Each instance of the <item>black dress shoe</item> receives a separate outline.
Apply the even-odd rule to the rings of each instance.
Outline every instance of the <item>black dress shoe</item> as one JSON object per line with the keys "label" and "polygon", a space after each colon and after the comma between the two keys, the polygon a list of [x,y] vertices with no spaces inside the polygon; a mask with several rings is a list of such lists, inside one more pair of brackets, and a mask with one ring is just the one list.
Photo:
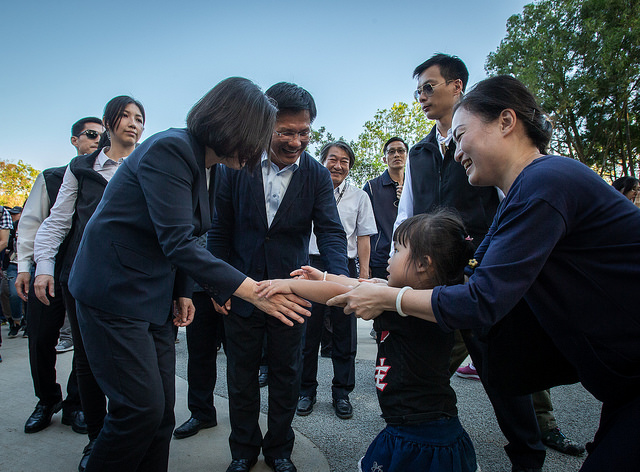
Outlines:
{"label": "black dress shoe", "polygon": [[353,415],[353,409],[350,403],[349,399],[342,398],[344,399],[333,399],[333,405],[334,409],[337,416],[342,419],[350,419]]}
{"label": "black dress shoe", "polygon": [[25,427],[24,429],[25,433],[33,433],[38,432],[46,428],[51,423],[51,419],[54,414],[61,410],[62,406],[62,402],[61,401],[55,404],[47,406],[38,402],[34,411],[25,423]]}
{"label": "black dress shoe", "polygon": [[193,417],[192,417],[180,426],[174,430],[173,434],[176,439],[181,439],[185,438],[190,437],[198,433],[201,429],[205,429],[214,427],[218,424],[216,420],[209,422],[201,421]]}
{"label": "black dress shoe", "polygon": [[96,440],[94,439],[88,443],[85,447],[83,451],[83,456],[79,464],[78,469],[79,472],[84,472],[86,468],[88,461]]}
{"label": "black dress shoe", "polygon": [[276,472],[297,472],[297,469],[290,459],[286,458],[276,459],[268,457],[265,457],[265,462],[270,468]]}
{"label": "black dress shoe", "polygon": [[259,372],[258,379],[260,388],[267,386],[268,382],[268,373],[266,372]]}
{"label": "black dress shoe", "polygon": [[580,456],[585,452],[585,448],[576,442],[569,439],[561,432],[559,428],[555,428],[542,434],[542,443],[562,453],[574,456]]}
{"label": "black dress shoe", "polygon": [[73,431],[79,434],[87,434],[88,431],[83,411],[81,410],[76,410],[71,412],[63,412],[61,423],[66,425],[70,425]]}
{"label": "black dress shoe", "polygon": [[316,396],[300,396],[298,401],[296,410],[296,414],[300,416],[307,416],[313,411],[313,407],[316,402]]}
{"label": "black dress shoe", "polygon": [[249,472],[252,467],[257,463],[257,457],[252,459],[236,459],[232,460],[232,461],[228,467],[226,472]]}

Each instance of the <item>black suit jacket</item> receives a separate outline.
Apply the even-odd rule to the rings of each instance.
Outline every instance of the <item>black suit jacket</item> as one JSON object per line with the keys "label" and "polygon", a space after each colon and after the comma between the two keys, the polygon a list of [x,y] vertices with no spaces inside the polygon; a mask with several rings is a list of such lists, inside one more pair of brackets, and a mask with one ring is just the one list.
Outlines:
{"label": "black suit jacket", "polygon": [[[111,313],[160,324],[165,321],[170,309],[172,297],[185,296],[190,297],[193,287],[192,277],[220,303],[225,302],[247,277],[197,244],[197,237],[210,229],[212,194],[207,191],[204,148],[185,129],[170,129],[148,138],[125,160],[107,186],[101,202],[87,225],[70,275],[69,288],[74,297],[83,303]],[[212,174],[211,187],[215,183]]]}
{"label": "black suit jacket", "polygon": [[[227,261],[237,269],[256,280],[280,278],[289,278],[291,271],[309,263],[308,251],[312,222],[321,254],[330,273],[348,275],[346,235],[339,218],[329,172],[305,151],[301,156],[298,169],[294,172],[286,192],[271,225],[267,221],[262,172],[260,165],[251,172],[221,169],[216,194],[216,211],[212,230],[208,233],[208,247],[214,255]],[[233,312],[246,317],[251,314],[253,306],[244,301],[234,297],[231,304]]]}

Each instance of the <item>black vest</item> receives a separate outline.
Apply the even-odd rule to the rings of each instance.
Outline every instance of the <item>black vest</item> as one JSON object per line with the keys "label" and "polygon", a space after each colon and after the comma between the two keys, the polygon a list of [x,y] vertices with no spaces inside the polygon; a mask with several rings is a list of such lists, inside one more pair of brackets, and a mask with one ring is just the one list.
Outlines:
{"label": "black vest", "polygon": [[72,224],[70,231],[67,237],[68,243],[62,263],[60,278],[61,282],[67,283],[72,264],[74,260],[86,225],[96,209],[101,199],[108,181],[100,174],[93,170],[94,163],[100,153],[100,149],[91,154],[75,157],[68,166],[78,181],[78,190]]}
{"label": "black vest", "polygon": [[[45,182],[45,186],[49,199],[49,213],[55,202],[65,174],[67,167],[66,165],[64,166],[46,169],[42,172]],[[69,239],[67,236],[60,246],[56,255],[55,260],[54,279],[56,284],[60,282],[61,262],[64,258]]]}
{"label": "black vest", "polygon": [[429,135],[414,146],[410,151],[409,160],[413,198],[413,215],[431,212],[439,208],[449,208],[457,211],[462,219],[468,233],[473,238],[476,246],[480,244],[492,222],[499,203],[497,192],[494,187],[474,187],[469,184],[468,178],[462,165],[454,160],[455,145],[452,141],[443,159],[439,150],[436,135],[435,125]]}

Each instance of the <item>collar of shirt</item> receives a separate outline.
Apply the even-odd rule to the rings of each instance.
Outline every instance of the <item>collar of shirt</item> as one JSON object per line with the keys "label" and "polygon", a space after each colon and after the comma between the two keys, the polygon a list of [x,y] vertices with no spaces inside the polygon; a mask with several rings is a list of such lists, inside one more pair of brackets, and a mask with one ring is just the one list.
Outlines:
{"label": "collar of shirt", "polygon": [[125,158],[121,158],[117,161],[113,160],[106,155],[104,149],[104,147],[99,154],[96,160],[96,164],[102,169],[103,168],[107,165],[113,165],[118,166],[123,162]]}
{"label": "collar of shirt", "polygon": [[347,184],[347,179],[345,179],[339,186],[334,188],[334,197],[336,197],[337,198],[340,194],[344,192],[345,187],[349,184]]}
{"label": "collar of shirt", "polygon": [[395,185],[396,183],[391,177],[387,169],[382,175],[382,185],[386,186],[391,185]]}
{"label": "collar of shirt", "polygon": [[440,151],[443,158],[444,159],[443,147],[447,147],[450,145],[452,138],[452,131],[451,127],[447,132],[447,136],[442,136],[437,127],[436,125],[436,136]]}
{"label": "collar of shirt", "polygon": [[287,166],[281,169],[274,163],[270,161],[266,152],[262,154],[261,163],[262,168],[267,170],[267,173],[270,173],[272,170],[276,172],[276,175],[282,174],[290,170],[291,170],[292,174],[299,167],[300,155],[294,163]]}

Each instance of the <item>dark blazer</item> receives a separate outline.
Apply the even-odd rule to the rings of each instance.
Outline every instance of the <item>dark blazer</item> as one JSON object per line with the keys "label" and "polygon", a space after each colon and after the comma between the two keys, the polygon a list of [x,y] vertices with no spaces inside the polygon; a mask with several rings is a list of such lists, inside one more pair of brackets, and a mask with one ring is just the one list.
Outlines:
{"label": "dark blazer", "polygon": [[[312,222],[320,251],[329,273],[348,275],[346,235],[339,218],[329,172],[305,151],[300,158],[299,167],[293,174],[286,192],[270,227],[267,222],[262,172],[259,164],[252,172],[221,169],[216,194],[216,214],[212,229],[208,235],[208,247],[214,255],[228,262],[236,268],[256,280],[288,278],[291,271],[309,263],[308,248],[311,232]],[[252,313],[253,306],[235,297],[232,301],[232,310],[241,316],[247,317]]]}
{"label": "dark blazer", "polygon": [[[114,314],[161,324],[165,322],[170,309],[172,297],[185,296],[190,297],[193,286],[192,277],[220,303],[226,301],[246,277],[226,263],[215,258],[204,248],[197,244],[197,238],[209,229],[211,222],[211,207],[213,192],[207,192],[204,148],[185,129],[170,129],[148,138],[125,160],[107,186],[101,202],[87,225],[70,275],[69,288],[73,296],[80,302]],[[210,186],[214,186],[214,167]]]}

